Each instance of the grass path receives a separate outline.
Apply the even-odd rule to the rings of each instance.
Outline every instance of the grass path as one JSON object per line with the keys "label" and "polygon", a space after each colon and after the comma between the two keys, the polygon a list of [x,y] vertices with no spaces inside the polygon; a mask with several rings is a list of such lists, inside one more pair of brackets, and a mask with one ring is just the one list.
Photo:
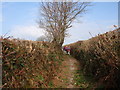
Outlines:
{"label": "grass path", "polygon": [[80,64],[77,60],[70,56],[66,55],[65,54],[64,60],[61,65],[60,70],[57,76],[53,79],[52,84],[54,85],[51,87],[56,88],[87,88],[89,89],[91,87],[92,83],[86,80],[84,75],[83,74],[80,69]]}
{"label": "grass path", "polygon": [[87,82],[86,81],[82,73],[80,76],[80,64],[77,60],[70,56],[66,55],[65,54],[64,60],[61,65],[60,70],[57,76],[53,79],[52,84],[53,82],[53,86],[51,87],[56,88],[84,88],[88,87],[89,83]]}
{"label": "grass path", "polygon": [[78,70],[79,66],[78,68],[79,64],[78,61],[73,58],[70,57],[70,56],[66,56],[64,57],[65,59],[62,63],[61,68],[60,66],[60,70],[57,76],[54,78],[53,83],[55,88],[78,88],[73,84],[75,83],[74,78],[75,71]]}

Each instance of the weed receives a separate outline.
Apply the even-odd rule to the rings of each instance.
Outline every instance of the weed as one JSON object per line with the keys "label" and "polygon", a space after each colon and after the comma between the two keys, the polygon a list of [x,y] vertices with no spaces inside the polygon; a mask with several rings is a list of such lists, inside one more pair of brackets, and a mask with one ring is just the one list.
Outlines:
{"label": "weed", "polygon": [[39,81],[44,81],[44,79],[42,75],[37,76],[37,79],[41,80]]}
{"label": "weed", "polygon": [[51,80],[48,85],[49,85],[50,88],[54,87],[53,82]]}
{"label": "weed", "polygon": [[91,85],[93,85],[91,81],[91,80],[86,79],[86,77],[81,70],[77,70],[74,76],[74,80],[77,82],[74,83],[75,85],[80,87],[81,88],[89,88],[87,89],[91,88]]}

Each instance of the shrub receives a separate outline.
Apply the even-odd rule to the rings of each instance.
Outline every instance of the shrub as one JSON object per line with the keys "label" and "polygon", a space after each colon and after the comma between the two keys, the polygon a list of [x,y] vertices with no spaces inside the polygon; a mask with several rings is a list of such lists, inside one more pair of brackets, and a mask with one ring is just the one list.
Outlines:
{"label": "shrub", "polygon": [[[3,75],[2,79],[3,83],[3,88],[23,88],[47,88],[48,86],[48,85],[55,75],[56,73],[56,68],[59,68],[59,63],[61,60],[62,56],[61,58],[62,53],[60,56],[57,51],[58,50],[53,49],[50,43],[45,42],[29,41],[13,39],[12,40],[4,38],[5,39],[1,38],[2,44],[2,64],[3,68],[2,69]],[[49,56],[52,54],[54,57],[54,58]],[[55,62],[55,60],[58,60],[59,62]]]}
{"label": "shrub", "polygon": [[110,32],[104,33],[106,34],[99,35],[88,40],[75,43],[70,45],[72,50],[71,51],[71,55],[73,56],[81,62],[84,73],[93,77],[93,79],[98,81],[97,85],[95,86],[106,85],[103,87],[108,88],[120,88],[119,84],[120,82],[120,76],[119,78],[120,72],[120,28],[118,29]]}

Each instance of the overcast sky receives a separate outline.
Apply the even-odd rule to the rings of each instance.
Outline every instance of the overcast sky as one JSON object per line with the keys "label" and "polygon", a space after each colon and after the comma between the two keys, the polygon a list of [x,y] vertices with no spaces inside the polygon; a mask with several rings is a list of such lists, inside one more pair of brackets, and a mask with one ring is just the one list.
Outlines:
{"label": "overcast sky", "polygon": [[[38,28],[38,26],[36,22],[38,20],[39,16],[39,3],[35,2],[4,2],[6,3],[2,3],[2,7],[0,3],[0,8],[2,8],[2,13],[1,15],[0,13],[0,29],[2,25],[2,33],[0,30],[0,35],[5,35],[7,32],[7,36],[12,36],[16,38],[18,38],[30,40],[35,40],[40,36],[44,34],[42,29]],[[63,44],[67,44],[75,42],[79,40],[86,40],[90,38],[91,38],[89,32],[93,35],[91,36],[96,36],[97,34],[101,34],[114,29],[113,25],[118,25],[118,3],[116,2],[95,2],[91,4],[94,6],[89,7],[87,13],[82,16],[84,17],[78,17],[77,21],[73,23],[73,27],[69,29],[68,33],[71,35],[65,39],[65,43]]]}

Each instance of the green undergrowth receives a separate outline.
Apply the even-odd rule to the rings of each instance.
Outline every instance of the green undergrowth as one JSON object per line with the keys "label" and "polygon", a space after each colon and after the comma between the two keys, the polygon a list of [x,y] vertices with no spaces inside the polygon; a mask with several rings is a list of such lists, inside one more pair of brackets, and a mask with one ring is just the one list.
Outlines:
{"label": "green undergrowth", "polygon": [[0,38],[2,45],[2,67],[3,65],[2,72],[3,73],[2,80],[3,88],[45,88],[52,87],[52,86],[51,82],[54,77],[57,73],[59,69],[59,65],[60,67],[62,60],[63,62],[63,57],[62,53],[55,49],[50,43],[46,42],[33,41],[21,40],[14,39]]}
{"label": "green undergrowth", "polygon": [[81,88],[90,89],[93,87],[94,83],[95,82],[91,80],[93,79],[89,76],[86,76],[84,75],[82,70],[77,70],[75,73],[74,77],[75,83],[74,83],[77,87]]}

